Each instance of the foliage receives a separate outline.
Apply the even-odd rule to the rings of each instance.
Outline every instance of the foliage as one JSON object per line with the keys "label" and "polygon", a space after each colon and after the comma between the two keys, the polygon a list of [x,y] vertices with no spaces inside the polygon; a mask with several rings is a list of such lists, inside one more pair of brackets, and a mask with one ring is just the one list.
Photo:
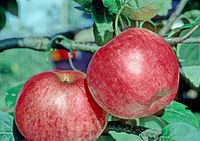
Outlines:
{"label": "foliage", "polygon": [[3,112],[0,111],[0,126],[1,124],[0,129],[0,141],[14,141],[13,128],[13,117],[7,113]]}
{"label": "foliage", "polygon": [[[131,26],[128,23],[132,21],[147,21],[149,20],[158,14],[159,15],[166,15],[171,7],[171,0],[166,1],[162,0],[163,1],[157,0],[145,0],[141,1],[135,0],[105,0],[92,2],[88,0],[74,0],[77,2],[81,5],[86,9],[90,9],[89,12],[90,12],[95,23],[94,30],[94,34],[96,43],[99,45],[103,45],[105,44],[116,35],[120,34],[120,30],[124,30],[127,26]],[[118,26],[118,23],[120,23],[120,26]],[[163,9],[163,5],[165,5],[164,7]]]}
{"label": "foliage", "polygon": [[[200,45],[199,43],[183,44],[179,43],[177,47],[177,56],[179,61],[181,65],[181,67],[185,76],[191,83],[194,87],[199,88],[200,84],[200,73],[199,75],[200,67]],[[199,28],[193,32],[189,37],[191,37],[200,36],[200,28]],[[180,37],[182,37],[188,33],[194,26],[192,28],[186,29],[181,32]]]}
{"label": "foliage", "polygon": [[[53,69],[53,66],[49,59],[50,55],[49,53],[41,52],[34,52],[26,49],[20,50],[22,49],[18,50],[11,50],[1,53],[0,54],[0,85],[0,110],[2,111],[13,112],[13,110],[15,102],[16,97],[19,89],[20,89],[20,85],[26,81],[29,78],[35,74],[42,72],[46,70],[50,70]],[[4,91],[9,90],[6,92]],[[16,88],[14,87],[17,86]]]}
{"label": "foliage", "polygon": [[164,128],[163,129],[162,135],[161,137],[161,141],[189,141],[189,140],[192,141],[199,141],[200,137],[200,133],[197,129],[186,123],[180,122],[176,123],[172,123],[168,125]]}
{"label": "foliage", "polygon": [[198,129],[200,127],[199,125],[199,121],[195,115],[184,105],[175,101],[174,101],[170,103],[165,109],[164,115],[161,118],[166,121],[170,124],[171,123],[180,122],[184,122],[190,124],[192,126],[196,127]]}
{"label": "foliage", "polygon": [[[172,0],[102,0],[98,1],[92,0],[73,0],[82,6],[85,11],[89,13],[94,21],[93,31],[96,43],[101,46],[105,44],[120,33],[122,31],[129,27],[142,27],[144,22],[146,23],[151,22],[154,26],[157,30],[164,24],[161,22],[152,22],[155,21],[155,16],[168,16],[169,11],[172,7]],[[24,139],[17,129],[14,123],[14,108],[18,94],[24,82],[34,74],[47,70],[52,69],[53,67],[49,59],[49,53],[35,52],[22,49],[24,50],[11,50],[0,53],[0,130],[0,141],[14,141]],[[199,141],[200,137],[200,121],[198,117],[183,104],[173,101],[164,110],[164,114],[161,116],[154,116],[144,117],[137,119],[137,125],[163,131],[159,141],[173,141],[171,140],[180,141]],[[200,87],[200,43],[177,43],[179,44],[174,46],[176,55],[179,62],[181,72],[192,87],[199,89]],[[191,5],[198,3],[194,0],[190,0],[188,5],[186,5],[185,12],[180,15],[176,20],[183,25],[173,29],[173,28],[165,35],[168,37],[183,37],[189,33],[192,29],[200,23],[200,10],[197,10],[198,6],[194,5],[197,9],[192,9]],[[18,8],[18,4],[16,0],[0,1],[0,30],[6,25],[6,12],[11,14],[17,16],[19,12]],[[133,140],[137,141],[141,140],[139,136],[125,133],[120,133],[113,131],[109,131],[109,133],[101,135],[97,141],[120,141],[124,140],[129,141]],[[200,37],[200,28],[198,28],[186,38],[190,38]]]}

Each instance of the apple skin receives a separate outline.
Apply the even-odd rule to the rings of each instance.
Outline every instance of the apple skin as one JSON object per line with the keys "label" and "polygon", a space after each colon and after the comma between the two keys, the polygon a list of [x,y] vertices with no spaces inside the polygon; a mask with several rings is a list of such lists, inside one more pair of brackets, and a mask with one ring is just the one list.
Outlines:
{"label": "apple skin", "polygon": [[52,71],[44,72],[36,75],[29,79],[25,84],[21,90],[19,95],[15,109],[15,121],[17,126],[19,130],[25,138],[29,141],[93,141],[97,139],[100,135],[104,129],[107,123],[107,113],[95,102],[90,93],[87,86],[86,79],[86,74],[78,71],[62,71],[54,70]]}
{"label": "apple skin", "polygon": [[170,45],[168,45],[162,37],[146,29],[140,28],[129,28],[102,47],[97,50],[90,61],[87,71],[87,82],[90,91],[97,103],[105,110],[109,113],[115,116],[126,119],[137,118],[151,115],[162,109],[174,99],[177,93],[179,80],[178,63],[177,59]]}

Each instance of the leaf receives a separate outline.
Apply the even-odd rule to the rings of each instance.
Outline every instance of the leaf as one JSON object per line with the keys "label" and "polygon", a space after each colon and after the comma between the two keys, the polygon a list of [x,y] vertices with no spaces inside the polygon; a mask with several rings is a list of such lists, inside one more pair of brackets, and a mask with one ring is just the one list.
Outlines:
{"label": "leaf", "polygon": [[6,23],[6,19],[5,10],[3,8],[2,9],[0,5],[0,30],[4,27]]}
{"label": "leaf", "polygon": [[98,45],[103,45],[107,43],[107,42],[113,38],[113,31],[114,33],[113,24],[113,16],[111,16],[106,8],[104,7],[102,2],[100,1],[92,4],[92,16],[95,22],[94,30],[94,34],[95,40]]}
{"label": "leaf", "polygon": [[200,24],[200,16],[196,18],[195,21],[196,24]]}
{"label": "leaf", "polygon": [[168,15],[168,11],[172,8],[172,0],[158,0],[154,3],[156,4],[156,8],[158,9],[157,15],[162,16],[167,16]]}
{"label": "leaf", "polygon": [[[113,33],[107,30],[108,31],[104,31],[104,34],[103,31],[102,32],[101,28],[100,26],[98,30],[96,25],[94,25],[93,31],[95,39],[95,42],[99,45],[101,46],[105,44],[110,41],[113,37]],[[103,28],[103,26],[101,27]],[[102,29],[104,30],[106,29],[104,29]]]}
{"label": "leaf", "polygon": [[24,84],[20,84],[16,86],[12,88],[11,88],[5,92],[5,97],[6,95],[5,100],[6,106],[7,106],[11,109],[13,109],[15,105],[18,94],[23,85]]}
{"label": "leaf", "polygon": [[107,8],[108,8],[109,13],[112,14],[117,14],[119,10],[119,8],[117,2],[118,1],[120,0],[101,0],[103,1],[103,5]]}
{"label": "leaf", "polygon": [[172,123],[168,125],[164,128],[163,128],[162,132],[162,136],[160,137],[160,141],[199,141],[200,139],[200,133],[197,129],[190,125],[186,123],[178,122],[180,123]]}
{"label": "leaf", "polygon": [[155,4],[156,0],[130,0],[126,1],[124,0],[124,3],[122,7],[121,6],[122,10],[122,14],[125,16],[127,16],[131,19],[136,20],[146,21],[149,20],[154,17],[157,13],[156,5]]}
{"label": "leaf", "polygon": [[182,19],[183,19],[183,18],[187,20],[191,23],[195,21],[195,19],[199,17],[200,15],[200,10],[196,9],[194,9],[189,11],[188,11],[184,13],[179,17]]}
{"label": "leaf", "polygon": [[139,118],[139,120],[138,125],[141,126],[154,129],[161,130],[162,130],[163,127],[166,126],[166,122],[162,119],[160,117],[152,116],[147,116],[149,117],[145,117]]}
{"label": "leaf", "polygon": [[174,101],[173,101],[167,106],[166,106],[164,114],[161,118],[171,124],[172,122],[172,124],[178,122],[184,122],[194,127],[198,128],[200,127],[199,124],[200,124],[199,121],[195,115],[188,109],[187,108],[186,106],[178,102]]}
{"label": "leaf", "polygon": [[194,23],[191,23],[187,24],[182,25],[184,26],[178,27],[174,29],[168,33],[168,37],[172,37],[173,35],[182,31],[183,30],[193,27],[193,26],[197,24]]}
{"label": "leaf", "polygon": [[73,0],[76,2],[86,9],[88,9],[85,11],[89,11],[91,8],[92,0]]}
{"label": "leaf", "polygon": [[108,132],[112,135],[112,137],[116,139],[116,141],[141,141],[140,137],[132,134],[123,133],[123,132],[120,133],[113,131]]}
{"label": "leaf", "polygon": [[109,134],[107,135],[102,135],[95,141],[116,141],[116,139],[112,137],[113,136]]}
{"label": "leaf", "polygon": [[0,141],[16,141],[14,140],[13,131],[13,117],[8,114],[9,113],[1,112],[0,110]]}
{"label": "leaf", "polygon": [[[190,44],[179,43],[177,46],[177,56],[181,66],[184,74],[187,79],[192,83],[194,87],[199,88],[200,84],[200,49],[200,44],[196,43]],[[193,37],[200,36],[200,28],[199,28],[193,32],[189,37]],[[180,37],[181,37],[188,33],[193,27],[189,29],[187,29],[181,32]]]}

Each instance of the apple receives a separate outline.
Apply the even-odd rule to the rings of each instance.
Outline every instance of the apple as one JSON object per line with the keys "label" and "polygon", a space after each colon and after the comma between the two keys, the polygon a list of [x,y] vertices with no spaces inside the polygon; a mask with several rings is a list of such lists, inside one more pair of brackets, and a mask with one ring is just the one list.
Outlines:
{"label": "apple", "polygon": [[54,70],[41,73],[34,76],[27,81],[21,90],[16,104],[15,111],[15,121],[17,126],[19,130],[25,138],[29,141],[71,141],[93,141],[97,139],[100,135],[104,129],[107,123],[107,113],[101,108],[96,103],[92,97],[88,89],[86,81],[86,74],[78,71],[64,71]]}
{"label": "apple", "polygon": [[177,93],[179,78],[178,64],[177,59],[170,45],[168,45],[162,37],[146,29],[140,28],[129,28],[113,39],[105,45],[97,50],[90,61],[87,71],[87,81],[89,89],[95,100],[101,107],[109,113],[115,116],[126,119],[136,118],[151,115],[162,109],[174,99]]}

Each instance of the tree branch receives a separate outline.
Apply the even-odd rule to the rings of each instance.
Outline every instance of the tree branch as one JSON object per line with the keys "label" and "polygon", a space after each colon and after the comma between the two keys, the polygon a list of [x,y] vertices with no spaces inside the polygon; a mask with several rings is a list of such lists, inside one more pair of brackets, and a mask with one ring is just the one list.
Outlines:
{"label": "tree branch", "polygon": [[189,0],[181,0],[177,7],[175,12],[172,14],[168,20],[167,24],[162,28],[160,29],[159,33],[162,37],[163,36],[168,32],[170,28],[176,20],[177,18],[181,13],[185,6],[188,1]]}
{"label": "tree branch", "polygon": [[79,50],[89,52],[94,52],[100,47],[95,44],[93,44],[78,42],[74,41],[69,39],[65,37],[65,38],[58,36],[58,38],[56,37],[53,39],[52,40],[46,37],[35,37],[17,38],[12,38],[8,39],[0,40],[0,52],[2,52],[9,49],[18,48],[25,48],[40,51],[49,51],[54,48],[60,48],[57,46],[61,45],[64,48],[68,50]]}
{"label": "tree branch", "polygon": [[177,43],[178,43],[186,39],[196,30],[200,27],[200,24],[198,24],[192,28],[189,32],[182,37],[181,37],[174,42]]}
{"label": "tree branch", "polygon": [[[86,43],[78,42],[71,40],[67,38],[56,38],[53,40],[48,39],[50,38],[44,37],[28,37],[24,38],[12,38],[8,39],[0,40],[0,52],[2,52],[9,49],[18,48],[25,48],[40,51],[51,51],[51,49],[56,48],[60,48],[57,46],[61,46],[64,48],[68,50],[77,50],[89,52],[94,53],[97,49],[101,48],[100,47],[93,43]],[[175,38],[164,38],[168,44],[174,45],[178,43],[200,43],[200,36],[194,37],[189,37],[188,39],[189,34],[187,34],[183,37]],[[190,31],[194,31],[193,29]],[[198,28],[193,28],[196,29]]]}
{"label": "tree branch", "polygon": [[200,43],[200,36],[196,37],[192,37],[184,39],[180,38],[165,38],[165,40],[168,44],[173,45],[180,43],[190,44],[190,43],[194,44],[192,43]]}
{"label": "tree branch", "polygon": [[1,52],[8,49],[19,48],[26,48],[39,51],[46,51],[50,50],[50,49],[49,45],[50,41],[47,37],[29,37],[25,38],[13,38],[2,40],[0,42],[0,52]]}

